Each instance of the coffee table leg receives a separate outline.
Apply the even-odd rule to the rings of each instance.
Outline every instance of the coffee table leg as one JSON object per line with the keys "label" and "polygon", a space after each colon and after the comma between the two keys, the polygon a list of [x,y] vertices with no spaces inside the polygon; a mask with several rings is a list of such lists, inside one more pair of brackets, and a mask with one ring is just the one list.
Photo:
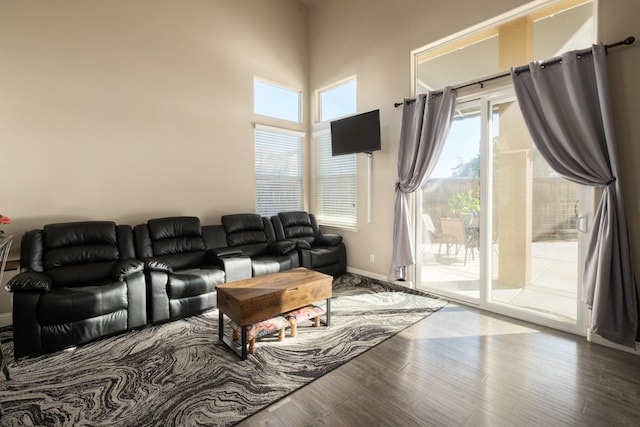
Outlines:
{"label": "coffee table leg", "polygon": [[219,340],[235,353],[243,360],[247,360],[247,336],[248,326],[241,326],[241,350],[238,346],[237,342],[230,340],[230,338],[224,335],[224,313],[219,309],[219,325],[218,330],[219,336]]}
{"label": "coffee table leg", "polygon": [[330,305],[331,299],[329,298],[327,298],[326,303],[326,326],[328,326],[330,325],[331,313],[331,303]]}
{"label": "coffee table leg", "polygon": [[241,343],[242,347],[241,352],[241,360],[246,360],[247,358],[247,326],[245,325],[246,326],[242,326],[241,335]]}
{"label": "coffee table leg", "polygon": [[218,329],[219,335],[219,340],[222,341],[223,341],[224,336],[223,317],[224,315],[222,311],[220,309],[219,311],[219,325]]}

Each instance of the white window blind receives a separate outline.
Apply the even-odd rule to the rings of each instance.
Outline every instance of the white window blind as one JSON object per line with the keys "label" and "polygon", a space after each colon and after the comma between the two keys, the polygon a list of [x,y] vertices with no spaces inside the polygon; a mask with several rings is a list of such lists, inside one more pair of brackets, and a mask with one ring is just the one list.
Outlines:
{"label": "white window blind", "polygon": [[315,214],[319,223],[323,225],[351,228],[357,227],[356,195],[356,155],[352,154],[333,157],[331,153],[331,136],[329,130],[314,135],[316,151],[316,205]]}
{"label": "white window blind", "polygon": [[302,142],[304,133],[256,125],[254,137],[255,143],[256,208],[256,212],[263,216],[271,216],[283,211],[298,210],[303,210]]}

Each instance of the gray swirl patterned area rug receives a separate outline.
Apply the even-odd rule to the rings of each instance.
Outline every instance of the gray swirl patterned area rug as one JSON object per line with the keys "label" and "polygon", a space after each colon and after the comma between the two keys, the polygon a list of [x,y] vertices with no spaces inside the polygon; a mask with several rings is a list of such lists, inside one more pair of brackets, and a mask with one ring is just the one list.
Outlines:
{"label": "gray swirl patterned area rug", "polygon": [[242,361],[217,340],[218,312],[213,310],[198,316],[149,327],[53,354],[14,361],[10,330],[2,334],[2,347],[9,362],[12,380],[0,379],[0,401],[5,413],[0,420],[3,426],[33,425],[56,426],[222,426],[234,424],[348,361],[446,305],[446,301],[426,296],[417,292],[402,292],[383,282],[348,274],[334,281],[331,326],[317,328],[301,323],[296,337],[287,337],[281,342],[267,336],[257,342],[255,353]]}

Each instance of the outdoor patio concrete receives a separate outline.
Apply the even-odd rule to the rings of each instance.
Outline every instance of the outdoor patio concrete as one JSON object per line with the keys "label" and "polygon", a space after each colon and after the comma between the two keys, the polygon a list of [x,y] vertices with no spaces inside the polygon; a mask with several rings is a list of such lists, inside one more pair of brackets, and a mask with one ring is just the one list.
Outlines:
{"label": "outdoor patio concrete", "polygon": [[[546,241],[532,243],[531,269],[532,273],[530,282],[523,287],[506,286],[497,282],[497,256],[493,257],[492,278],[493,282],[492,301],[517,307],[571,323],[575,323],[577,318],[577,297],[578,253],[576,241]],[[456,256],[452,253],[450,257],[441,256],[438,260],[438,244],[425,245],[423,253],[422,283],[417,287],[433,292],[444,291],[449,297],[458,295],[464,300],[479,300],[480,262],[477,249],[475,253],[475,259],[468,258],[464,266],[464,247]],[[494,255],[499,251],[499,244],[493,247]]]}

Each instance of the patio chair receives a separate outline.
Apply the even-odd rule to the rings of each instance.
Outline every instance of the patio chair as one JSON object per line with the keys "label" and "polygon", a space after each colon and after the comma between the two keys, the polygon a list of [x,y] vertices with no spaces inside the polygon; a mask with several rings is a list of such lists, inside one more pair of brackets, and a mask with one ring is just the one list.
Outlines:
{"label": "patio chair", "polygon": [[462,246],[465,250],[464,265],[466,266],[467,259],[470,251],[471,253],[471,258],[475,260],[474,249],[478,248],[479,238],[479,226],[472,224],[465,228],[462,220],[458,218],[440,218],[441,235],[438,253],[438,261],[440,258],[442,245],[446,245],[446,253],[447,257],[451,257],[452,248],[454,249],[456,260]]}

